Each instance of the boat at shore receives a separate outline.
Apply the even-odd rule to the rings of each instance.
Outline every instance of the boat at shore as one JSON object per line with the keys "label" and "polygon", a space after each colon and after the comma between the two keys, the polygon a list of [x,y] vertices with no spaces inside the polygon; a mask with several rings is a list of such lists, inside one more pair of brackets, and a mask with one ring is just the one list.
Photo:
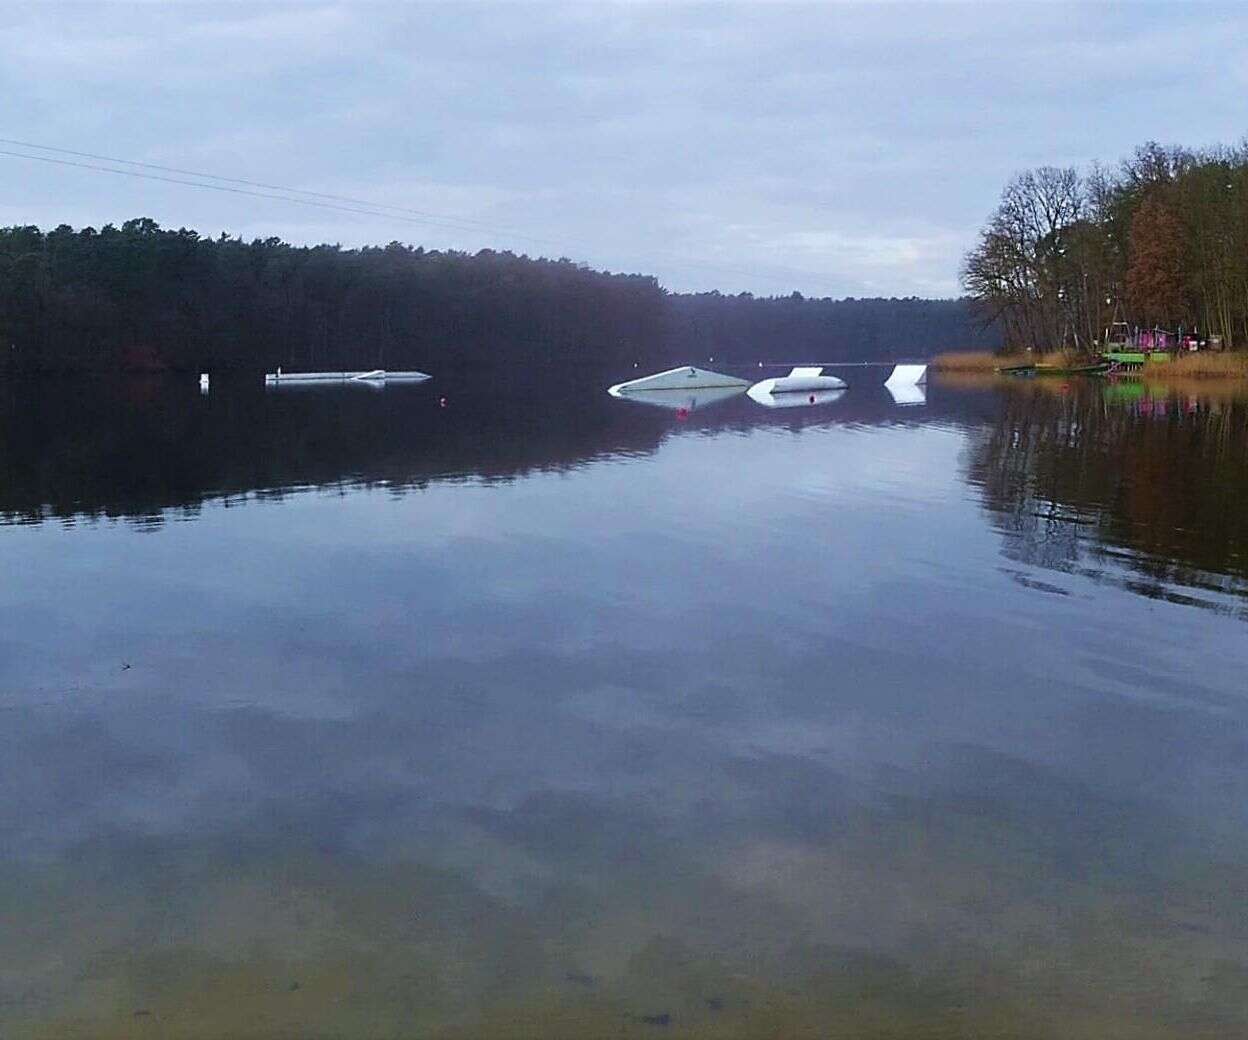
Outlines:
{"label": "boat at shore", "polygon": [[1100,358],[1084,364],[1065,364],[1026,363],[1006,366],[1001,366],[996,369],[997,373],[1013,375],[1052,376],[1102,375],[1111,371],[1113,364],[1109,359]]}
{"label": "boat at shore", "polygon": [[1075,365],[1056,365],[1036,364],[1033,368],[1034,374],[1038,376],[1047,376],[1097,375],[1109,372],[1111,365],[1109,361],[1099,360],[1087,364]]}

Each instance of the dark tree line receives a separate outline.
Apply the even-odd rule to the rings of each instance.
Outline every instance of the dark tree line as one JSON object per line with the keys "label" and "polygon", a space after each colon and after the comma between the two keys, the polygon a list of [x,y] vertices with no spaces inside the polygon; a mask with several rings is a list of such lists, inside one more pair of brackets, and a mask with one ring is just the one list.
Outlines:
{"label": "dark tree line", "polygon": [[1040,350],[1094,347],[1111,321],[1122,320],[1139,327],[1194,331],[1231,349],[1248,345],[1248,144],[1195,151],[1148,143],[1113,170],[1096,167],[1084,175],[1072,168],[1046,167],[1020,174],[1007,185],[975,248],[965,258],[962,283],[980,313],[1000,327],[1007,347]]}
{"label": "dark tree line", "polygon": [[954,299],[893,298],[847,299],[806,298],[797,293],[779,297],[725,296],[715,293],[669,295],[667,326],[671,348],[679,356],[681,345],[692,347],[694,357],[712,356],[739,361],[781,361],[895,360],[904,357],[927,357],[944,350],[993,349],[999,345],[999,333],[976,322],[966,301]]}
{"label": "dark tree line", "polygon": [[764,357],[891,357],[988,342],[974,331],[963,302],[953,300],[808,300],[803,298],[668,294],[653,277],[595,271],[566,259],[535,259],[506,252],[431,251],[394,242],[384,247],[294,246],[275,238],[251,241],[166,229],[145,218],[99,229],[9,227],[0,232],[0,365],[23,370],[248,369],[425,368],[460,363],[682,361],[713,355],[748,360]]}
{"label": "dark tree line", "polygon": [[272,368],[304,369],[420,367],[431,359],[468,362],[500,357],[525,361],[552,356],[575,356],[602,341],[637,349],[659,334],[662,292],[654,278],[596,273],[568,261],[531,260],[505,253],[434,252],[393,243],[383,248],[295,247],[274,238],[247,242],[231,237],[207,238],[188,230],[165,230],[146,218],[115,227],[75,230],[65,225],[45,234],[30,226],[0,230],[0,334],[10,364],[23,368]]}

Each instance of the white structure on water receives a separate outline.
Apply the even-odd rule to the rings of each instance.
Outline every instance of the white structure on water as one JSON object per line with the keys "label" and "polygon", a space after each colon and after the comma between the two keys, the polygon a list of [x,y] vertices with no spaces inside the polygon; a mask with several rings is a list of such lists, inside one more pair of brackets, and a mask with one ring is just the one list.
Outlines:
{"label": "white structure on water", "polygon": [[802,393],[807,394],[846,389],[846,383],[837,377],[824,375],[821,367],[797,367],[792,369],[788,376],[765,379],[751,387],[750,396],[757,401],[760,397],[781,394]]}
{"label": "white structure on water", "polygon": [[845,395],[846,389],[825,389],[794,392],[770,393],[761,383],[753,385],[747,392],[748,396],[758,404],[771,409],[809,407],[833,403]]}
{"label": "white structure on water", "polygon": [[691,366],[683,366],[611,386],[607,390],[612,396],[621,397],[649,391],[694,390],[733,387],[744,389],[750,385],[747,380]]}
{"label": "white structure on water", "polygon": [[389,371],[382,369],[353,372],[298,372],[284,373],[279,367],[275,373],[265,373],[265,386],[302,385],[346,383],[382,384],[395,383],[413,383],[426,381],[432,378],[428,374],[416,371]]}
{"label": "white structure on water", "polygon": [[905,406],[926,404],[926,364],[898,364],[884,384],[896,404]]}
{"label": "white structure on water", "polygon": [[678,412],[688,413],[742,395],[748,391],[742,385],[728,387],[709,387],[700,389],[652,390],[634,391],[624,395],[614,395],[623,399]]}

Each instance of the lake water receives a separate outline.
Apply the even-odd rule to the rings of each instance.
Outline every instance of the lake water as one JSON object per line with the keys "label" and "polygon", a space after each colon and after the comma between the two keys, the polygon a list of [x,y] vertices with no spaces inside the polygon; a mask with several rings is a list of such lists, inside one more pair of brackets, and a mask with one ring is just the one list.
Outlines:
{"label": "lake water", "polygon": [[452,375],[420,387],[268,392],[222,380],[203,398],[190,381],[0,383],[0,1035],[9,1038],[773,1037],[984,1038],[1230,1037],[1248,1034],[1248,402],[1118,384],[932,385],[924,405],[896,406],[867,368],[836,402],[776,411],[739,396],[688,413],[611,399],[602,388],[633,373],[577,371],[540,382],[501,371],[474,385]]}

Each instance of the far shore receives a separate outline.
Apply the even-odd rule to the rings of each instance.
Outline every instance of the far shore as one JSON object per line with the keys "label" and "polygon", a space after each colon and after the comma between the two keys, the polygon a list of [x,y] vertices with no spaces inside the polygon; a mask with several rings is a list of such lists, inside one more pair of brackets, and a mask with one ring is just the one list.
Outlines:
{"label": "far shore", "polygon": [[[1181,356],[1170,362],[1148,364],[1130,375],[1150,381],[1171,383],[1193,380],[1248,380],[1248,352],[1197,352]],[[1040,354],[997,354],[989,352],[960,351],[937,354],[929,363],[929,367],[937,372],[991,374],[1014,365],[1036,363],[1071,368],[1096,363],[1096,355],[1057,351]]]}

